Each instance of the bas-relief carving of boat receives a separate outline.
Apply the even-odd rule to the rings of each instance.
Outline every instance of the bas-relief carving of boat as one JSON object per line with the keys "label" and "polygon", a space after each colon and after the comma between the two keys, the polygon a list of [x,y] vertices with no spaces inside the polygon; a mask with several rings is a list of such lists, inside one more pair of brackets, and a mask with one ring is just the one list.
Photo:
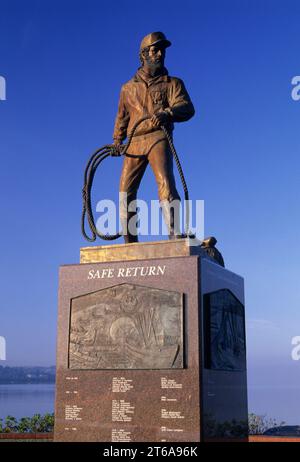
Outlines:
{"label": "bas-relief carving of boat", "polygon": [[[126,284],[122,284],[111,289],[105,289],[76,299],[72,305],[71,312],[69,351],[69,368],[74,369],[158,369],[183,368],[183,317],[182,294],[163,290]],[[120,303],[115,303],[118,297]]]}
{"label": "bas-relief carving of boat", "polygon": [[149,348],[138,349],[131,345],[125,343],[123,351],[119,349],[115,351],[108,347],[97,350],[87,350],[81,351],[71,347],[71,358],[69,366],[72,369],[170,369],[175,366],[178,368],[182,367],[182,362],[179,356],[180,344],[163,346],[159,345],[154,345]]}

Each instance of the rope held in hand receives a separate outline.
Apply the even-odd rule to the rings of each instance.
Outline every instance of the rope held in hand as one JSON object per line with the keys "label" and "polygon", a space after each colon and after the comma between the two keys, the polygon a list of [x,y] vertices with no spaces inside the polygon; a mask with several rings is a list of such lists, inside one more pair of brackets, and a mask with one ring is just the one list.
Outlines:
{"label": "rope held in hand", "polygon": [[[105,235],[98,231],[96,227],[92,210],[91,199],[91,193],[94,177],[97,169],[104,159],[110,156],[115,157],[125,156],[137,128],[140,124],[151,117],[147,116],[148,117],[141,118],[134,126],[130,134],[129,134],[127,143],[121,146],[120,148],[114,145],[106,145],[96,150],[89,159],[84,172],[84,185],[82,191],[83,207],[81,221],[81,227],[82,233],[85,239],[90,242],[94,242],[97,236],[102,239],[108,241],[117,239],[122,236],[122,233],[118,233],[113,235]],[[177,167],[184,191],[185,203],[185,233],[183,237],[192,236],[189,230],[189,197],[188,190],[180,162],[170,134],[164,126],[160,126],[165,134]],[[88,222],[92,235],[88,236],[85,229],[85,223],[86,217]]]}

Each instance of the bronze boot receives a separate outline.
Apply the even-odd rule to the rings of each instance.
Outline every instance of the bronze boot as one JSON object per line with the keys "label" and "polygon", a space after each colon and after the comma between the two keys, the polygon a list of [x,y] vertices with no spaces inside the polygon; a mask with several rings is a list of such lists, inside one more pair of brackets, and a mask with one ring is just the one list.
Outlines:
{"label": "bronze boot", "polygon": [[171,202],[165,200],[160,202],[160,204],[164,220],[167,226],[168,234],[170,240],[175,239],[181,238],[182,234],[180,230],[180,204],[181,206],[180,200],[174,200]]}

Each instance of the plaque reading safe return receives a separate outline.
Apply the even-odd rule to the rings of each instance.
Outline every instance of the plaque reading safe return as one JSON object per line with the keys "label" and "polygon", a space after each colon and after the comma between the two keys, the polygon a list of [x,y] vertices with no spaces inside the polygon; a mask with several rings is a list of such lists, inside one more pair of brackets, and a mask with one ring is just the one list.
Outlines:
{"label": "plaque reading safe return", "polygon": [[183,294],[181,293],[132,284],[121,284],[71,299],[71,309],[69,343],[69,369],[168,369],[183,368]]}

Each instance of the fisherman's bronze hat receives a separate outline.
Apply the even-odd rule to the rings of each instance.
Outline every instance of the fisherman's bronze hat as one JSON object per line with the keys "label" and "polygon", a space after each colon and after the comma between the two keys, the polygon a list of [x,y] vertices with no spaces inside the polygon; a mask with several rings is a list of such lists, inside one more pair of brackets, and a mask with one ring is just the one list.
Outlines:
{"label": "fisherman's bronze hat", "polygon": [[161,32],[152,32],[143,38],[143,39],[140,46],[140,52],[144,49],[153,45],[160,44],[164,46],[166,48],[170,46],[171,46],[171,41],[167,40],[165,35]]}

